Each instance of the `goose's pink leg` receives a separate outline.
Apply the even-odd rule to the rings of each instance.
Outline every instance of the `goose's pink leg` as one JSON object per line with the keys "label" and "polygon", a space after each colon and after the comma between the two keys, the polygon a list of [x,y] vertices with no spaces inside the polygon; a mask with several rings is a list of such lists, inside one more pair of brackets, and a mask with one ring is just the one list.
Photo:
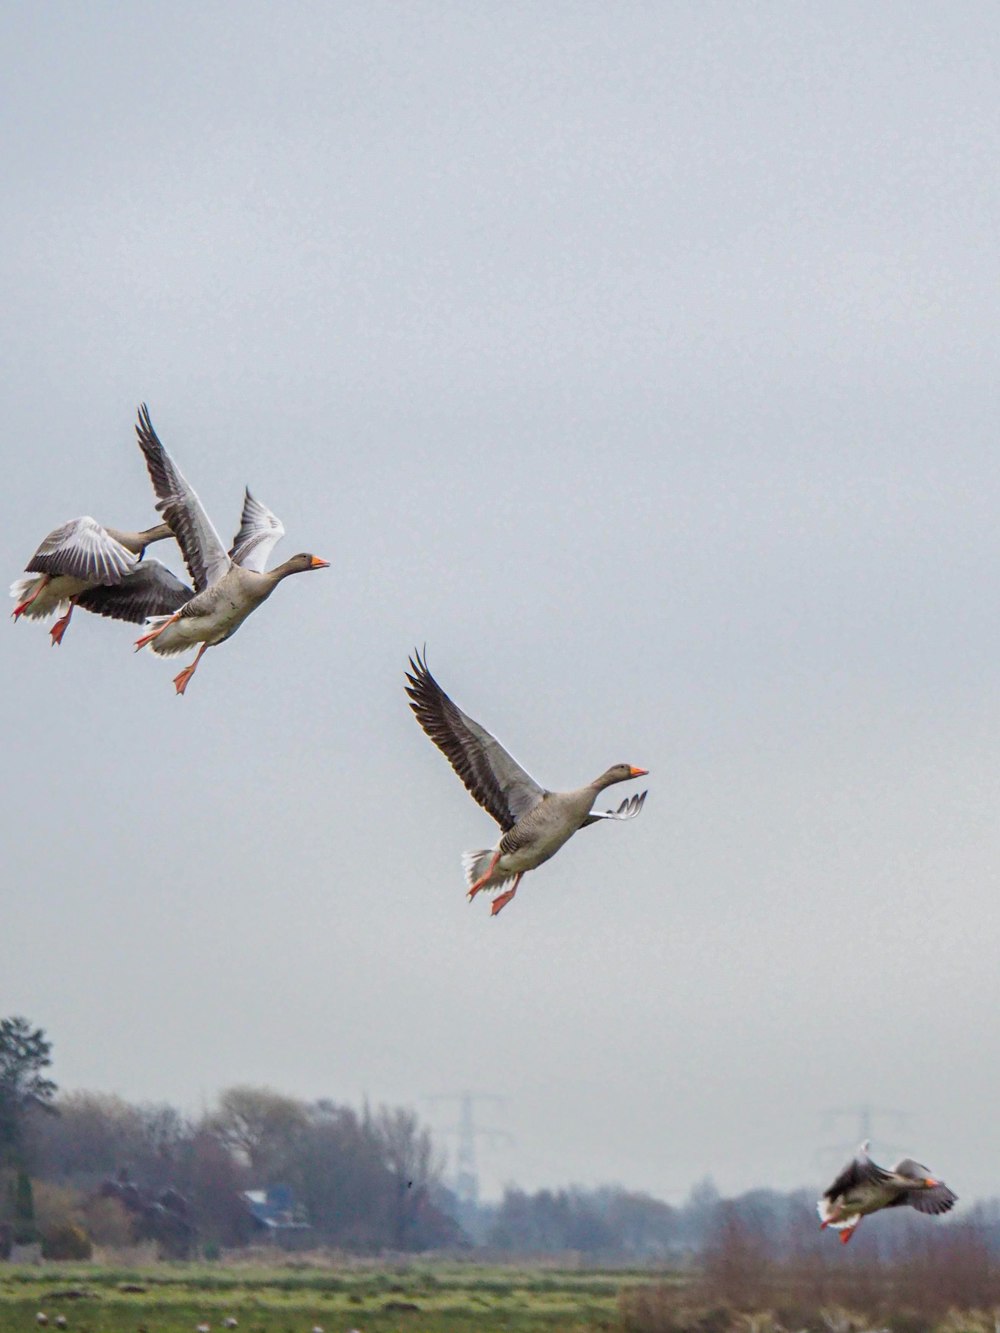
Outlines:
{"label": "goose's pink leg", "polygon": [[174,682],[176,689],[178,695],[183,695],[188,684],[195,671],[202,656],[208,647],[208,643],[203,643],[199,650],[197,655],[191,665],[183,670],[174,678]]}
{"label": "goose's pink leg", "polygon": [[524,872],[521,872],[516,875],[512,887],[507,891],[497,896],[493,901],[491,908],[491,916],[497,915],[502,909],[514,896]]}
{"label": "goose's pink leg", "polygon": [[855,1226],[841,1230],[839,1234],[839,1237],[842,1244],[847,1244],[851,1239],[857,1227],[857,1223]]}
{"label": "goose's pink leg", "polygon": [[53,646],[60,644],[70,621],[75,605],[75,598],[70,600],[69,608],[65,615],[59,619],[50,631],[51,639]]}
{"label": "goose's pink leg", "polygon": [[16,621],[41,593],[50,580],[50,576],[44,574],[32,595],[15,607],[12,612],[12,616]]}
{"label": "goose's pink leg", "polygon": [[470,902],[474,899],[475,895],[483,888],[492,876],[501,855],[499,849],[494,855],[485,874],[478,879],[467,891],[467,897]]}
{"label": "goose's pink leg", "polygon": [[176,621],[180,616],[181,612],[177,612],[154,630],[144,635],[135,641],[134,648],[138,651],[160,635],[168,626]]}

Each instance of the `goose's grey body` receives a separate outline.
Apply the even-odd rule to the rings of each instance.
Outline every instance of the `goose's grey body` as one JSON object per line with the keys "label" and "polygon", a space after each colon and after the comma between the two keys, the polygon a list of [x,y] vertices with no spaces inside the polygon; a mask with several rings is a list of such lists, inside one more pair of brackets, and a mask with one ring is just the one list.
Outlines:
{"label": "goose's grey body", "polygon": [[493,916],[513,897],[522,875],[549,860],[579,829],[602,819],[631,819],[641,811],[647,792],[623,801],[616,811],[595,812],[592,805],[604,787],[645,775],[646,771],[623,763],[612,767],[592,782],[568,792],[550,792],[537,783],[488,731],[461,710],[439,686],[419,653],[414,653],[406,677],[411,709],[427,735],[443,752],[472,796],[499,824],[503,834],[494,848],[467,853],[463,859],[470,898],[483,888],[494,892],[513,880],[513,887],[493,900]]}
{"label": "goose's grey body", "polygon": [[205,650],[228,639],[287,575],[328,566],[326,561],[310,554],[300,554],[272,570],[265,570],[266,558],[285,532],[282,523],[246,489],[241,524],[232,547],[228,552],[192,487],[185,480],[157,436],[145,405],[141,406],[136,430],[157,498],[156,506],[176,537],[194,585],[194,595],[173,615],[151,617],[152,630],[137,640],[136,647],[149,646],[154,653],[167,657],[201,644],[196,660],[175,678],[176,691],[182,695]]}
{"label": "goose's grey body", "polygon": [[76,606],[112,618],[139,623],[148,615],[173,613],[192,593],[158,561],[142,559],[148,545],[173,536],[165,522],[138,533],[104,526],[88,515],[67,522],[47,535],[25,568],[29,576],[13,582],[10,591],[16,602],[14,618],[42,619],[58,612],[61,618],[51,632],[53,643],[60,643]]}
{"label": "goose's grey body", "polygon": [[927,1168],[909,1158],[902,1159],[889,1169],[876,1165],[868,1155],[869,1144],[867,1140],[816,1204],[823,1228],[830,1226],[839,1231],[841,1241],[847,1244],[862,1217],[888,1207],[909,1206],[923,1213],[935,1215],[950,1211],[958,1197],[942,1182],[931,1176]]}

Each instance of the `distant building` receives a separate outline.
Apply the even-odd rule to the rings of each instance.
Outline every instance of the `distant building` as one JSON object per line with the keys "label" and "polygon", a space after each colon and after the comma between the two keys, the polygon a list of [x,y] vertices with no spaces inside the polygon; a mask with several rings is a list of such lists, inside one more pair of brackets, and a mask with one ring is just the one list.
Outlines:
{"label": "distant building", "polygon": [[292,1190],[287,1185],[276,1185],[263,1189],[244,1191],[241,1196],[248,1209],[255,1227],[266,1238],[276,1243],[291,1246],[302,1243],[312,1230],[303,1207],[295,1201]]}

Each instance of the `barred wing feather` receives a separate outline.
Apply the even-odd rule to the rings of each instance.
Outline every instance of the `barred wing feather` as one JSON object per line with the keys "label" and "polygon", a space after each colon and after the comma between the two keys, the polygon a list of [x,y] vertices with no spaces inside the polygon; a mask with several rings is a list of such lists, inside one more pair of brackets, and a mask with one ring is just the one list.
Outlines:
{"label": "barred wing feather", "polygon": [[603,812],[591,812],[580,827],[584,827],[604,819],[621,820],[628,820],[636,817],[642,810],[648,791],[643,792],[625,799],[616,810]]}
{"label": "barred wing feather", "polygon": [[26,568],[29,573],[47,574],[52,577],[67,576],[90,582],[118,583],[138,561],[138,556],[128,550],[91,517],[84,516],[65,523],[50,533],[40,545]]}
{"label": "barred wing feather", "polygon": [[200,592],[218,582],[231,566],[230,556],[195,492],[186,481],[160,441],[152,425],[147,405],[141,404],[136,431],[139,444],[143,452],[157,499],[156,509],[161,513],[176,537],[196,591]]}
{"label": "barred wing feather", "polygon": [[274,548],[285,534],[284,526],[274,513],[253,497],[247,487],[245,495],[240,527],[229,554],[233,563],[260,573],[265,572],[267,560]]}
{"label": "barred wing feather", "polygon": [[915,1192],[913,1196],[909,1201],[914,1208],[922,1213],[937,1215],[948,1212],[957,1201],[958,1196],[942,1182],[932,1188]]}
{"label": "barred wing feather", "polygon": [[445,755],[473,798],[494,818],[505,833],[542,800],[545,791],[513,758],[492,735],[460,709],[441,688],[429,671],[424,658],[417,651],[410,659],[411,671],[406,673],[411,708],[424,731]]}
{"label": "barred wing feather", "polygon": [[928,1189],[916,1189],[903,1192],[896,1198],[890,1206],[898,1206],[907,1205],[924,1214],[939,1215],[950,1211],[959,1197],[942,1182]]}
{"label": "barred wing feather", "polygon": [[100,587],[85,592],[77,598],[77,604],[84,609],[114,619],[141,624],[149,617],[173,614],[193,596],[192,589],[181,581],[159,561],[147,559],[141,562],[117,585]]}

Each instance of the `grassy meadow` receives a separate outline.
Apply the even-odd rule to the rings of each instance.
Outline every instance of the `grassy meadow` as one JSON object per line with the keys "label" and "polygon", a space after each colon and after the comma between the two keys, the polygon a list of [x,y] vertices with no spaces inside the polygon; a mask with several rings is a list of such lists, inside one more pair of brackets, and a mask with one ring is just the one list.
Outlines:
{"label": "grassy meadow", "polygon": [[962,1263],[948,1263],[948,1283],[933,1263],[920,1265],[927,1285],[922,1289],[916,1270],[870,1263],[843,1269],[773,1273],[764,1290],[741,1273],[737,1290],[727,1291],[709,1274],[683,1276],[639,1270],[512,1266],[440,1261],[405,1263],[288,1259],[281,1266],[227,1261],[218,1263],[58,1264],[24,1267],[0,1264],[0,1333],[31,1333],[43,1311],[52,1330],[63,1315],[68,1333],[195,1333],[200,1324],[222,1333],[227,1317],[238,1320],[237,1333],[364,1333],[470,1333],[496,1329],[510,1333],[998,1333],[1000,1314],[996,1284]]}
{"label": "grassy meadow", "polygon": [[514,1333],[574,1333],[618,1327],[618,1296],[623,1286],[649,1280],[647,1275],[603,1271],[454,1265],[340,1268],[292,1265],[276,1268],[218,1265],[162,1264],[134,1269],[84,1264],[48,1264],[35,1268],[0,1265],[0,1333],[36,1329],[36,1313],[45,1312],[53,1329],[57,1315],[64,1315],[71,1333],[189,1333],[205,1322],[217,1333],[228,1316],[238,1319],[238,1333],[308,1333],[317,1325],[327,1333],[395,1333],[464,1333],[487,1329],[510,1330]]}

